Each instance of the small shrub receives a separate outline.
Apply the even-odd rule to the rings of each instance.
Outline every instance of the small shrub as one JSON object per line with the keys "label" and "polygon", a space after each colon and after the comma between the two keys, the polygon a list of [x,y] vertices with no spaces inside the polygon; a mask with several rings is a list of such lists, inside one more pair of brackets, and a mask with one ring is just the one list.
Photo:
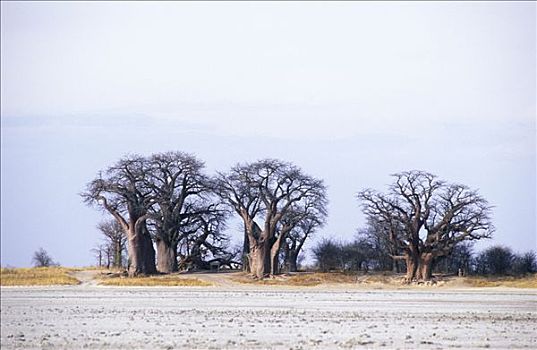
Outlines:
{"label": "small shrub", "polygon": [[33,265],[34,263],[34,267],[43,267],[58,266],[59,264],[53,261],[52,257],[48,254],[48,252],[42,248],[39,248],[34,254],[32,260]]}

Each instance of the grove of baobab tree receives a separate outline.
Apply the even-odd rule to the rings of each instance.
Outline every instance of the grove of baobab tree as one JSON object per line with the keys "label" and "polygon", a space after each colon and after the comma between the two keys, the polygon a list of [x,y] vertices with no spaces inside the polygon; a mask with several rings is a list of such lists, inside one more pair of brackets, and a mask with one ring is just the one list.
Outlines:
{"label": "grove of baobab tree", "polygon": [[[243,263],[255,277],[259,278],[280,273],[281,259],[289,271],[296,271],[298,257],[306,240],[319,228],[323,226],[327,216],[327,193],[323,181],[308,175],[291,163],[269,159],[234,166],[228,173],[219,172],[214,178],[204,173],[204,163],[192,155],[180,152],[166,152],[144,157],[135,155],[122,158],[115,164],[100,172],[81,195],[88,205],[94,205],[111,214],[118,229],[125,235],[127,242],[129,276],[178,272],[178,257],[183,266],[208,268],[210,260],[237,265],[237,251],[229,248],[229,239],[224,232],[226,221],[231,212],[235,212],[242,221],[244,229],[244,250]],[[448,183],[425,171],[408,171],[393,175],[394,181],[385,194],[368,188],[358,194],[367,222],[367,237],[375,237],[373,246],[382,248],[384,256],[406,263],[406,281],[431,279],[434,262],[440,257],[448,256],[459,243],[491,237],[494,230],[490,217],[491,207],[479,193],[463,185]]]}
{"label": "grove of baobab tree", "polygon": [[[220,234],[222,230],[214,230],[215,227],[222,227],[226,217],[226,212],[212,191],[210,178],[203,174],[203,163],[191,155],[179,152],[167,152],[145,157],[135,155],[125,157],[103,172],[99,172],[97,178],[89,183],[85,192],[81,194],[87,205],[95,205],[111,214],[120,226],[127,237],[128,255],[129,260],[128,269],[129,276],[153,274],[157,272],[166,273],[177,271],[177,259],[178,245],[181,240],[192,240],[192,235],[197,235],[196,241],[201,244],[200,240]],[[200,230],[207,232],[207,220],[211,222],[209,234],[198,235]],[[156,243],[157,255],[152,240]]]}

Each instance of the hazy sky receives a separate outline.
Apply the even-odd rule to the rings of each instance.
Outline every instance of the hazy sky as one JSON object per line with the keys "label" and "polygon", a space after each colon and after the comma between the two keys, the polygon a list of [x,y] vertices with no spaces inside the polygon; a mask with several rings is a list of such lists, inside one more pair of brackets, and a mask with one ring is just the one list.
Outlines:
{"label": "hazy sky", "polygon": [[[101,239],[95,226],[105,215],[83,205],[78,194],[97,173],[127,153],[148,153],[173,150],[192,152],[206,162],[208,172],[228,169],[235,163],[271,157],[292,161],[312,175],[325,179],[329,192],[329,222],[316,236],[350,239],[364,222],[355,193],[366,187],[384,190],[391,181],[389,173],[419,168],[437,174],[443,179],[475,187],[494,205],[495,239],[478,245],[479,249],[498,242],[522,251],[536,248],[536,10],[535,2],[414,3],[344,2],[259,2],[156,3],[128,2],[1,2],[1,264],[25,267],[31,263],[31,255],[40,246],[65,265],[88,265],[95,262],[89,250]],[[229,233],[240,230],[233,224]]]}

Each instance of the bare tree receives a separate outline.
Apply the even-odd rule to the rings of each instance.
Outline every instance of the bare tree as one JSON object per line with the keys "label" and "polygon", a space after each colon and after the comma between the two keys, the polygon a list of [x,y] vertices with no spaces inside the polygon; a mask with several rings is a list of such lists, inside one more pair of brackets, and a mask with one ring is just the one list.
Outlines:
{"label": "bare tree", "polygon": [[179,242],[197,232],[204,215],[211,215],[221,221],[225,221],[225,215],[221,215],[221,210],[213,203],[217,201],[211,191],[211,184],[208,177],[202,173],[204,164],[192,155],[180,152],[168,152],[150,156],[149,161],[150,169],[145,179],[146,186],[151,189],[154,203],[151,209],[151,219],[157,250],[157,267],[159,272],[166,273],[177,271],[177,251]]}
{"label": "bare tree", "polygon": [[298,258],[307,239],[320,227],[324,224],[323,219],[323,215],[314,215],[312,212],[302,218],[297,225],[292,228],[286,238],[283,249],[284,249],[284,265],[286,265],[289,272],[296,272],[298,269]]}
{"label": "bare tree", "polygon": [[105,239],[105,244],[101,247],[105,250],[103,256],[109,257],[107,263],[108,268],[111,266],[116,268],[120,268],[124,266],[123,258],[123,254],[126,248],[127,237],[120,224],[115,220],[110,220],[99,223],[97,227],[101,232]]}
{"label": "bare tree", "polygon": [[[277,226],[275,240],[270,250],[270,258],[271,260],[270,273],[275,274],[279,273],[280,264],[279,260],[282,247],[294,229],[307,229],[307,234],[305,233],[300,237],[304,243],[306,239],[318,226],[323,226],[326,215],[326,199],[319,196],[312,196],[306,197],[301,201],[290,206],[288,211],[283,215],[281,221]],[[296,267],[296,259],[302,247],[299,245],[294,248],[298,250],[289,253],[293,253],[294,262]]]}
{"label": "bare tree", "polygon": [[[97,245],[93,248],[91,250],[95,257],[97,262],[97,266],[100,268],[107,265],[108,268],[109,266],[110,261],[106,261],[107,255],[109,250],[107,245],[103,244],[95,244]],[[107,264],[104,263],[106,262]]]}
{"label": "bare tree", "polygon": [[58,265],[58,264],[54,262],[52,258],[45,249],[41,248],[38,249],[38,250],[34,252],[33,256],[32,261],[35,267],[47,267],[54,266]]}
{"label": "bare tree", "polygon": [[182,232],[186,232],[181,241],[181,259],[183,264],[191,264],[193,268],[204,269],[209,269],[211,262],[217,261],[223,264],[228,265],[232,263],[232,259],[236,258],[234,254],[230,255],[227,249],[229,243],[229,239],[223,232],[225,228],[225,222],[228,214],[221,203],[206,204],[201,205],[199,209],[192,211],[197,214],[193,216],[190,224],[184,227]]}
{"label": "bare tree", "polygon": [[129,261],[128,276],[135,276],[141,274],[151,274],[156,273],[155,252],[147,226],[147,220],[149,216],[149,210],[153,202],[152,193],[146,186],[145,180],[148,170],[148,165],[145,159],[139,156],[130,156],[122,159],[105,171],[99,173],[97,178],[89,183],[85,192],[80,195],[88,205],[96,205],[110,213],[117,221],[127,236]]}
{"label": "bare tree", "polygon": [[240,216],[244,223],[249,245],[249,265],[253,274],[258,278],[263,278],[265,274],[275,272],[274,261],[271,257],[277,256],[285,238],[294,225],[298,224],[291,212],[297,212],[297,207],[316,203],[320,210],[325,211],[326,201],[326,190],[322,181],[313,178],[305,174],[298,168],[289,163],[271,159],[266,159],[249,164],[237,165],[227,174],[220,173],[216,181],[218,193],[236,212]]}
{"label": "bare tree", "polygon": [[395,273],[399,273],[401,270],[400,261],[392,258],[403,253],[394,237],[402,233],[402,228],[398,225],[392,225],[389,230],[385,230],[382,222],[370,216],[367,220],[367,225],[363,228],[358,230],[357,236],[357,240],[366,240],[372,247],[372,251],[377,264],[376,268],[383,271],[390,270]]}
{"label": "bare tree", "polygon": [[379,223],[383,232],[403,254],[392,257],[405,261],[407,268],[406,281],[421,279],[427,280],[431,278],[433,261],[438,257],[450,254],[455,245],[462,241],[490,238],[494,229],[490,219],[491,208],[486,200],[475,191],[465,186],[456,184],[449,184],[439,180],[432,174],[421,171],[408,171],[392,175],[396,180],[390,187],[386,194],[369,189],[359,192],[358,197],[362,203],[363,210],[366,216]]}

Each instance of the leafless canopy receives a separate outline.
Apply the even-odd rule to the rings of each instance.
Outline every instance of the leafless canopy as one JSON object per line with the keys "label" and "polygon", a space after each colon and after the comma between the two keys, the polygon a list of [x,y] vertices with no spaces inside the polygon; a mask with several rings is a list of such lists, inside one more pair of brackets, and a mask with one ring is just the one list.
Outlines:
{"label": "leafless canopy", "polygon": [[451,184],[438,180],[436,176],[423,171],[408,171],[392,175],[395,181],[389,188],[387,193],[382,193],[369,189],[360,192],[358,196],[362,204],[363,211],[370,220],[403,254],[393,258],[406,259],[407,263],[408,279],[421,278],[430,278],[430,264],[434,258],[449,254],[455,245],[459,242],[467,240],[475,240],[491,237],[494,230],[491,220],[491,207],[486,200],[475,191],[463,185]]}
{"label": "leafless canopy", "polygon": [[228,174],[219,173],[216,182],[216,189],[223,200],[241,217],[244,222],[250,249],[250,265],[254,274],[260,278],[270,272],[275,273],[274,261],[270,261],[270,257],[276,256],[287,234],[308,215],[316,215],[323,221],[326,214],[326,189],[322,181],[305,174],[298,168],[292,164],[272,159],[266,159],[249,164],[240,164],[232,168]]}
{"label": "leafless canopy", "polygon": [[32,261],[35,267],[47,267],[59,265],[55,262],[54,262],[52,258],[46,250],[42,248],[39,248],[38,250],[34,252],[33,256]]}
{"label": "leafless canopy", "polygon": [[145,186],[144,179],[148,170],[147,163],[143,157],[135,155],[123,158],[114,165],[110,167],[103,172],[99,172],[97,178],[89,183],[86,191],[81,194],[86,204],[98,206],[112,214],[126,231],[128,230],[129,221],[135,221],[142,218],[143,220],[147,219],[146,215],[152,203],[151,193],[150,189]]}

